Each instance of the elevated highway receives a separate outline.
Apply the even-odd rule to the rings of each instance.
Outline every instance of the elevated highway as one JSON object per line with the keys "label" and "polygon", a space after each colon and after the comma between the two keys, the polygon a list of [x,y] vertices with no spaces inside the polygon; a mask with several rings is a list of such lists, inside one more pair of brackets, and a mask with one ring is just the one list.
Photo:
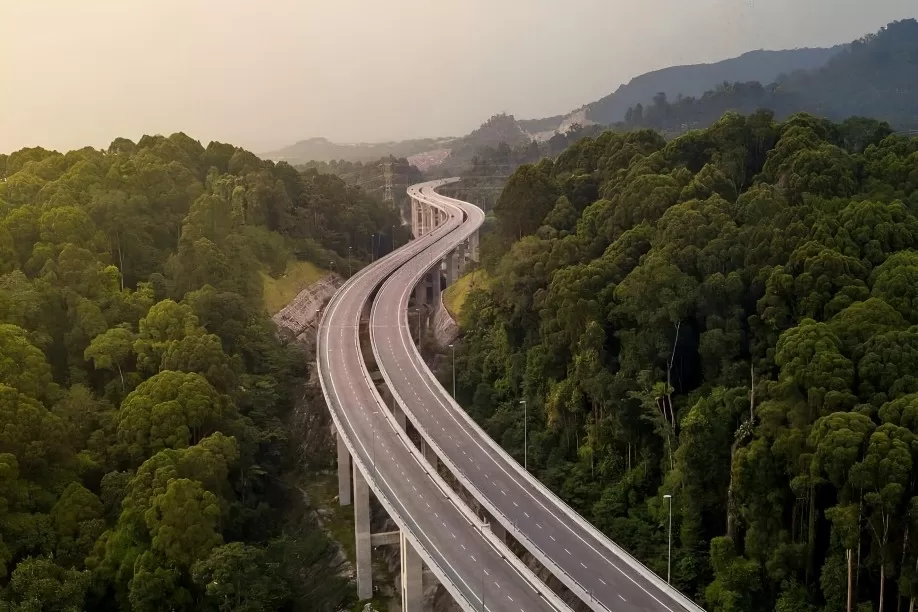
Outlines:
{"label": "elevated highway", "polygon": [[642,611],[701,612],[701,608],[599,532],[516,462],[473,422],[428,369],[414,343],[407,316],[410,296],[414,293],[417,303],[439,299],[441,269],[445,268],[447,282],[454,281],[468,254],[477,249],[475,228],[482,222],[483,212],[475,206],[437,194],[414,199],[413,228],[418,239],[423,241],[430,226],[426,221],[429,205],[447,210],[458,209],[473,222],[460,226],[417,254],[389,276],[373,302],[370,323],[371,343],[376,362],[398,405],[431,450],[429,460],[440,460],[498,523],[587,605],[596,611],[635,612]]}
{"label": "elevated highway", "polygon": [[[386,278],[414,257],[428,255],[433,244],[455,232],[476,231],[481,218],[466,219],[459,208],[430,204],[425,235],[358,272],[338,290],[324,310],[318,332],[318,372],[323,392],[337,431],[339,470],[339,498],[342,504],[354,503],[358,595],[363,599],[373,596],[371,551],[375,543],[397,541],[401,549],[401,592],[404,611],[417,612],[422,608],[424,565],[440,581],[462,609],[516,612],[569,611],[568,607],[510,552],[505,543],[462,502],[424,458],[424,453],[407,438],[404,417],[397,408],[391,411],[373,384],[360,345],[360,323],[374,292]],[[370,490],[399,527],[398,537],[370,532]],[[440,181],[412,188],[412,196],[419,199],[434,198],[433,188],[444,183]]]}

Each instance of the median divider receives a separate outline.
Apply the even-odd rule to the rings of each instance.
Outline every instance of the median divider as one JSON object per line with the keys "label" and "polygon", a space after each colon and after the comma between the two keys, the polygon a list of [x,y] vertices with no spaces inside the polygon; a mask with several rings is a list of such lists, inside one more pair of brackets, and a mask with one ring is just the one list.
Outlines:
{"label": "median divider", "polygon": [[[601,546],[649,583],[667,595],[674,601],[690,612],[704,612],[704,610],[599,531],[527,471],[488,435],[483,430],[452,398],[428,369],[413,342],[408,342],[414,352],[414,359],[421,364],[428,379],[441,399],[445,399],[450,409],[484,441],[522,480],[542,494],[551,505],[572,521]],[[598,612],[609,609],[594,598],[592,593],[557,564],[534,542],[518,529],[513,521],[499,511],[488,499],[441,450],[395,389],[385,369],[380,368],[386,383],[408,417],[427,443],[433,447],[440,460],[444,462],[453,474],[494,517],[502,519],[501,524],[548,569],[583,600]],[[412,277],[409,286],[413,287],[430,268],[425,268]],[[371,344],[378,363],[380,359],[371,324]],[[399,324],[408,325],[406,310],[404,321]],[[595,549],[589,542],[578,536],[589,546]],[[394,282],[394,276],[385,282]],[[436,243],[426,248],[436,248]]]}

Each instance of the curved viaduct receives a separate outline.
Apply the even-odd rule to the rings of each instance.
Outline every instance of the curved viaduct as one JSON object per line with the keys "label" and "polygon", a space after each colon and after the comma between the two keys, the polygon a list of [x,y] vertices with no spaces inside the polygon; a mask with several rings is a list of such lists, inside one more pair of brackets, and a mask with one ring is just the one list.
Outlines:
{"label": "curved viaduct", "polygon": [[[435,189],[458,178],[411,186],[413,241],[357,273],[342,286],[326,306],[319,326],[318,367],[322,388],[337,430],[340,503],[354,502],[358,593],[362,599],[372,596],[371,551],[375,544],[400,543],[402,610],[421,611],[425,568],[446,588],[463,610],[524,611],[571,609],[507,547],[508,534],[584,603],[597,612],[703,612],[700,608],[603,535],[547,489],[486,435],[445,391],[423,361],[411,332],[423,323],[419,309],[417,325],[409,325],[408,306],[412,297],[417,307],[439,304],[443,275],[450,284],[478,254],[478,230],[485,217],[474,205],[437,194]],[[370,489],[400,529],[398,533],[370,534],[369,514]],[[481,507],[480,517],[441,476],[438,467]],[[370,375],[371,366],[378,369],[393,400],[388,406]],[[361,320],[368,326],[369,349],[361,345]]]}

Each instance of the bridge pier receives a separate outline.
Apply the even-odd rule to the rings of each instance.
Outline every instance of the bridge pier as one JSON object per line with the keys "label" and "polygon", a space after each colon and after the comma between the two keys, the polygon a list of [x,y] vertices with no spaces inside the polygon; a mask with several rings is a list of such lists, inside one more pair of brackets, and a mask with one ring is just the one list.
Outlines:
{"label": "bridge pier", "polygon": [[435,312],[438,305],[441,299],[441,293],[443,289],[441,285],[441,272],[440,267],[438,264],[427,276],[427,281],[432,290],[431,295],[432,299],[431,304],[431,313]]}
{"label": "bridge pier", "polygon": [[393,407],[392,411],[397,422],[402,431],[405,432],[407,431],[407,418],[405,413],[401,408],[399,404],[395,403]]}
{"label": "bridge pier", "polygon": [[467,266],[467,253],[466,242],[464,241],[459,243],[456,250],[457,257],[458,271],[459,275],[463,274]]}
{"label": "bridge pier", "polygon": [[450,286],[454,284],[458,278],[459,272],[459,264],[458,249],[452,251],[447,255],[445,260],[446,272],[447,277],[446,282],[447,286]]}
{"label": "bridge pier", "polygon": [[427,462],[429,463],[434,471],[438,470],[438,458],[432,447],[429,446],[425,439],[421,439],[421,447],[422,453]]}
{"label": "bridge pier", "polygon": [[423,277],[415,287],[414,293],[415,301],[415,306],[419,308],[426,304],[427,300],[427,293],[426,295],[427,287],[426,281]]}
{"label": "bridge pier", "polygon": [[339,505],[346,506],[351,504],[351,474],[350,455],[342,435],[341,431],[336,431],[338,472],[338,487]]}
{"label": "bridge pier", "polygon": [[481,512],[487,524],[487,528],[499,539],[505,543],[507,542],[507,535],[506,530],[488,511],[481,507]]}
{"label": "bridge pier", "polygon": [[373,596],[372,573],[372,548],[370,524],[370,504],[369,487],[363,474],[359,469],[354,471],[354,499],[355,555],[358,598],[362,600],[369,599]]}
{"label": "bridge pier", "polygon": [[473,233],[472,233],[469,239],[470,243],[470,259],[475,262],[479,262],[479,234],[477,230]]}
{"label": "bridge pier", "polygon": [[423,564],[420,556],[402,532],[400,536],[401,588],[402,612],[421,612],[423,604]]}
{"label": "bridge pier", "polygon": [[423,216],[422,235],[427,234],[431,230],[432,220],[432,214],[430,205],[422,202]]}

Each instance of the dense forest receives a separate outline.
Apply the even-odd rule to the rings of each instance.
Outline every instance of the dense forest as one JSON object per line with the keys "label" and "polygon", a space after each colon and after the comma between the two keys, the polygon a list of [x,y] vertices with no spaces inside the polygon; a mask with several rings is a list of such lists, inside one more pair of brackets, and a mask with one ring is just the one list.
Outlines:
{"label": "dense forest", "polygon": [[765,84],[746,78],[742,81],[726,81],[699,97],[683,95],[673,97],[662,91],[627,109],[622,127],[651,127],[661,130],[682,132],[689,128],[709,125],[729,110],[750,114],[760,108],[772,109],[781,120],[796,112],[804,111],[837,120],[853,116],[867,116],[886,121],[898,129],[918,129],[918,117],[915,110],[918,105],[918,21],[911,19],[892,23],[878,32],[854,41],[843,50],[832,55],[825,65],[815,69],[793,71]]}
{"label": "dense forest", "polygon": [[314,170],[321,174],[334,174],[351,186],[357,187],[380,200],[386,197],[387,174],[391,175],[392,197],[405,218],[410,218],[410,200],[407,195],[408,186],[423,181],[422,173],[405,158],[397,158],[390,156],[371,162],[353,162],[344,160],[324,161],[312,161],[295,166],[301,170]]}
{"label": "dense forest", "polygon": [[719,83],[740,81],[775,82],[781,75],[817,69],[825,65],[828,60],[843,50],[843,45],[829,48],[807,48],[780,50],[755,50],[736,57],[713,63],[669,67],[643,74],[622,85],[613,93],[585,106],[586,119],[600,124],[609,125],[622,121],[628,108],[632,108],[638,104],[647,104],[655,95],[662,93],[672,98],[679,96],[698,98]]}
{"label": "dense forest", "polygon": [[779,123],[768,110],[745,116],[729,112],[713,125],[667,142],[655,131],[609,132],[579,141],[555,159],[519,166],[496,202],[494,231],[482,241],[482,259],[490,280],[470,292],[462,312],[463,339],[456,357],[460,399],[497,441],[523,458],[523,398],[528,402],[529,466],[589,520],[664,576],[667,564],[667,494],[673,495],[673,582],[712,612],[797,612],[913,609],[918,590],[918,217],[918,140],[892,135],[889,125],[861,118],[838,124],[801,113]]}
{"label": "dense forest", "polygon": [[282,481],[290,466],[288,415],[302,391],[308,357],[298,347],[282,343],[264,309],[259,271],[281,274],[294,255],[327,265],[351,256],[369,260],[369,234],[390,234],[398,215],[333,176],[298,172],[288,165],[262,161],[247,151],[213,141],[206,148],[183,134],[115,140],[107,150],[83,149],[62,154],[33,147],[0,157],[0,609],[9,611],[338,609],[352,595],[347,578],[325,563],[332,549],[319,528],[290,529],[283,519],[284,506],[302,501]]}
{"label": "dense forest", "polygon": [[[545,157],[556,157],[565,151],[570,145],[587,136],[596,136],[602,132],[603,128],[597,125],[583,126],[574,123],[566,133],[557,133],[543,143],[533,140],[512,146],[505,142],[500,142],[493,146],[481,146],[457,175],[461,177],[461,182],[441,188],[440,192],[473,202],[487,212],[491,211],[509,177],[516,168],[524,164],[531,164]],[[443,177],[452,176],[453,172],[448,169],[438,169],[432,176]]]}

